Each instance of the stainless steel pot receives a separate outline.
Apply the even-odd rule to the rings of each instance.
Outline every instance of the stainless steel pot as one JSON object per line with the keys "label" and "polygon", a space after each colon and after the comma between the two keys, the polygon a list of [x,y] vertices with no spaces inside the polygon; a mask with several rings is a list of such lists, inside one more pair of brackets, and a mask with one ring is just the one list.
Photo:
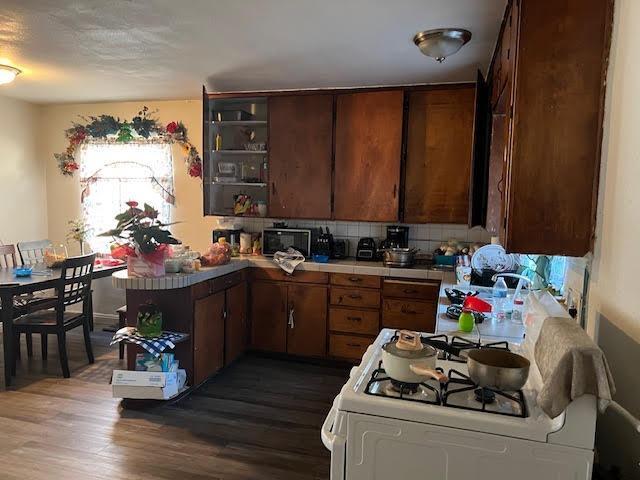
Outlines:
{"label": "stainless steel pot", "polygon": [[415,262],[415,255],[418,250],[413,248],[388,248],[383,251],[383,263],[385,266],[396,267],[407,267],[412,266]]}
{"label": "stainless steel pot", "polygon": [[430,346],[422,344],[419,333],[404,330],[399,332],[398,340],[386,343],[383,347],[382,352],[382,361],[385,371],[390,378],[399,382],[414,384],[423,382],[432,377],[442,383],[448,380],[447,376],[435,370],[437,355],[437,350]]}
{"label": "stainless steel pot", "polygon": [[467,363],[469,375],[472,380],[481,387],[486,387],[506,391],[516,391],[521,389],[527,381],[530,367],[530,361],[524,357],[505,350],[487,348],[483,349],[475,349],[469,350]]}

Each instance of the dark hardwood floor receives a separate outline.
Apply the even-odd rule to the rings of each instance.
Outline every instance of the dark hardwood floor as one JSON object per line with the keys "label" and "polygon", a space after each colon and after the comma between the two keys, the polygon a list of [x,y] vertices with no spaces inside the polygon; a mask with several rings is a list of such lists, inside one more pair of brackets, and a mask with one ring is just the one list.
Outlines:
{"label": "dark hardwood floor", "polygon": [[46,363],[41,361],[39,337],[34,338],[34,358],[27,359],[24,341],[14,387],[0,391],[0,479],[11,479],[183,479],[328,479],[329,457],[320,440],[320,428],[333,399],[348,376],[347,369],[288,362],[248,355],[230,366],[192,395],[171,406],[166,405],[146,410],[122,409],[119,400],[111,397],[110,378],[113,368],[124,368],[124,363],[117,359],[117,348],[107,347],[111,335],[101,332],[98,323],[92,337],[97,363],[87,365],[81,331],[70,333],[68,338],[71,379],[62,378],[54,338],[49,339],[49,357]]}

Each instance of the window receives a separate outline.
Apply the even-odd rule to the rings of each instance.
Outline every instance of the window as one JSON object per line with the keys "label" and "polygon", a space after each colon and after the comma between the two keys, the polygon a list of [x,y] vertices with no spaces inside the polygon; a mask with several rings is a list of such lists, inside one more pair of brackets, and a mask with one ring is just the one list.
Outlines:
{"label": "window", "polygon": [[82,215],[89,229],[88,243],[94,252],[109,252],[110,238],[96,235],[115,227],[114,216],[126,208],[125,202],[131,200],[150,204],[159,211],[159,218],[166,223],[170,222],[171,214],[171,206],[174,202],[173,175],[171,144],[145,143],[129,143],[125,144],[107,143],[88,143],[81,146],[79,153],[80,177],[82,188]]}

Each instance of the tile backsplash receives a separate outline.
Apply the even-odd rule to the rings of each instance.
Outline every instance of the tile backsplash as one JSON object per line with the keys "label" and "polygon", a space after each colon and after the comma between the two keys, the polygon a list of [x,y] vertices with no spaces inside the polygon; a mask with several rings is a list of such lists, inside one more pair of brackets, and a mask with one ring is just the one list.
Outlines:
{"label": "tile backsplash", "polygon": [[[217,228],[241,228],[249,232],[261,232],[263,228],[272,226],[274,222],[285,221],[288,226],[304,228],[315,227],[327,227],[336,239],[346,239],[349,243],[349,255],[354,257],[358,240],[362,237],[372,237],[376,239],[385,239],[387,224],[382,223],[362,222],[352,222],[317,220],[281,220],[270,218],[216,217]],[[455,239],[464,243],[490,243],[490,235],[486,230],[480,227],[469,228],[465,225],[449,224],[402,224],[409,227],[409,242],[411,247],[418,248],[426,252],[430,252],[450,239]]]}

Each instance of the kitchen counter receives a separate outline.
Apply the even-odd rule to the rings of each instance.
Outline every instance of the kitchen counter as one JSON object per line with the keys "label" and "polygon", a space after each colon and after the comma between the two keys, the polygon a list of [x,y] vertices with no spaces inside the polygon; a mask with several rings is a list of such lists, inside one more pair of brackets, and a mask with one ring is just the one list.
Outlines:
{"label": "kitchen counter", "polygon": [[[112,277],[113,286],[117,288],[137,290],[165,290],[183,288],[246,268],[254,267],[259,268],[279,268],[271,259],[263,256],[254,256],[247,255],[233,258],[229,264],[215,267],[203,267],[200,271],[189,274],[182,273],[170,274],[156,278],[138,278],[129,276],[126,270],[115,273]],[[358,261],[354,259],[346,259],[342,260],[333,260],[328,263],[318,263],[311,261],[305,261],[297,267],[295,271],[316,271],[334,273],[344,273],[424,280],[429,279],[452,282],[454,277],[453,272],[434,269],[430,266],[417,265],[411,268],[393,268],[385,267],[382,262],[376,262]]]}
{"label": "kitchen counter", "polygon": [[456,288],[463,291],[476,291],[485,292],[490,295],[492,291],[492,288],[478,286],[462,287],[443,281],[440,289],[437,313],[436,334],[445,334],[450,337],[457,336],[476,341],[482,339],[483,342],[504,340],[518,342],[522,340],[524,336],[525,330],[524,326],[512,323],[509,319],[500,323],[495,323],[489,318],[485,319],[483,323],[477,325],[477,329],[469,333],[463,332],[458,329],[458,322],[448,317],[446,313],[447,309],[451,304],[445,292],[445,288]]}

